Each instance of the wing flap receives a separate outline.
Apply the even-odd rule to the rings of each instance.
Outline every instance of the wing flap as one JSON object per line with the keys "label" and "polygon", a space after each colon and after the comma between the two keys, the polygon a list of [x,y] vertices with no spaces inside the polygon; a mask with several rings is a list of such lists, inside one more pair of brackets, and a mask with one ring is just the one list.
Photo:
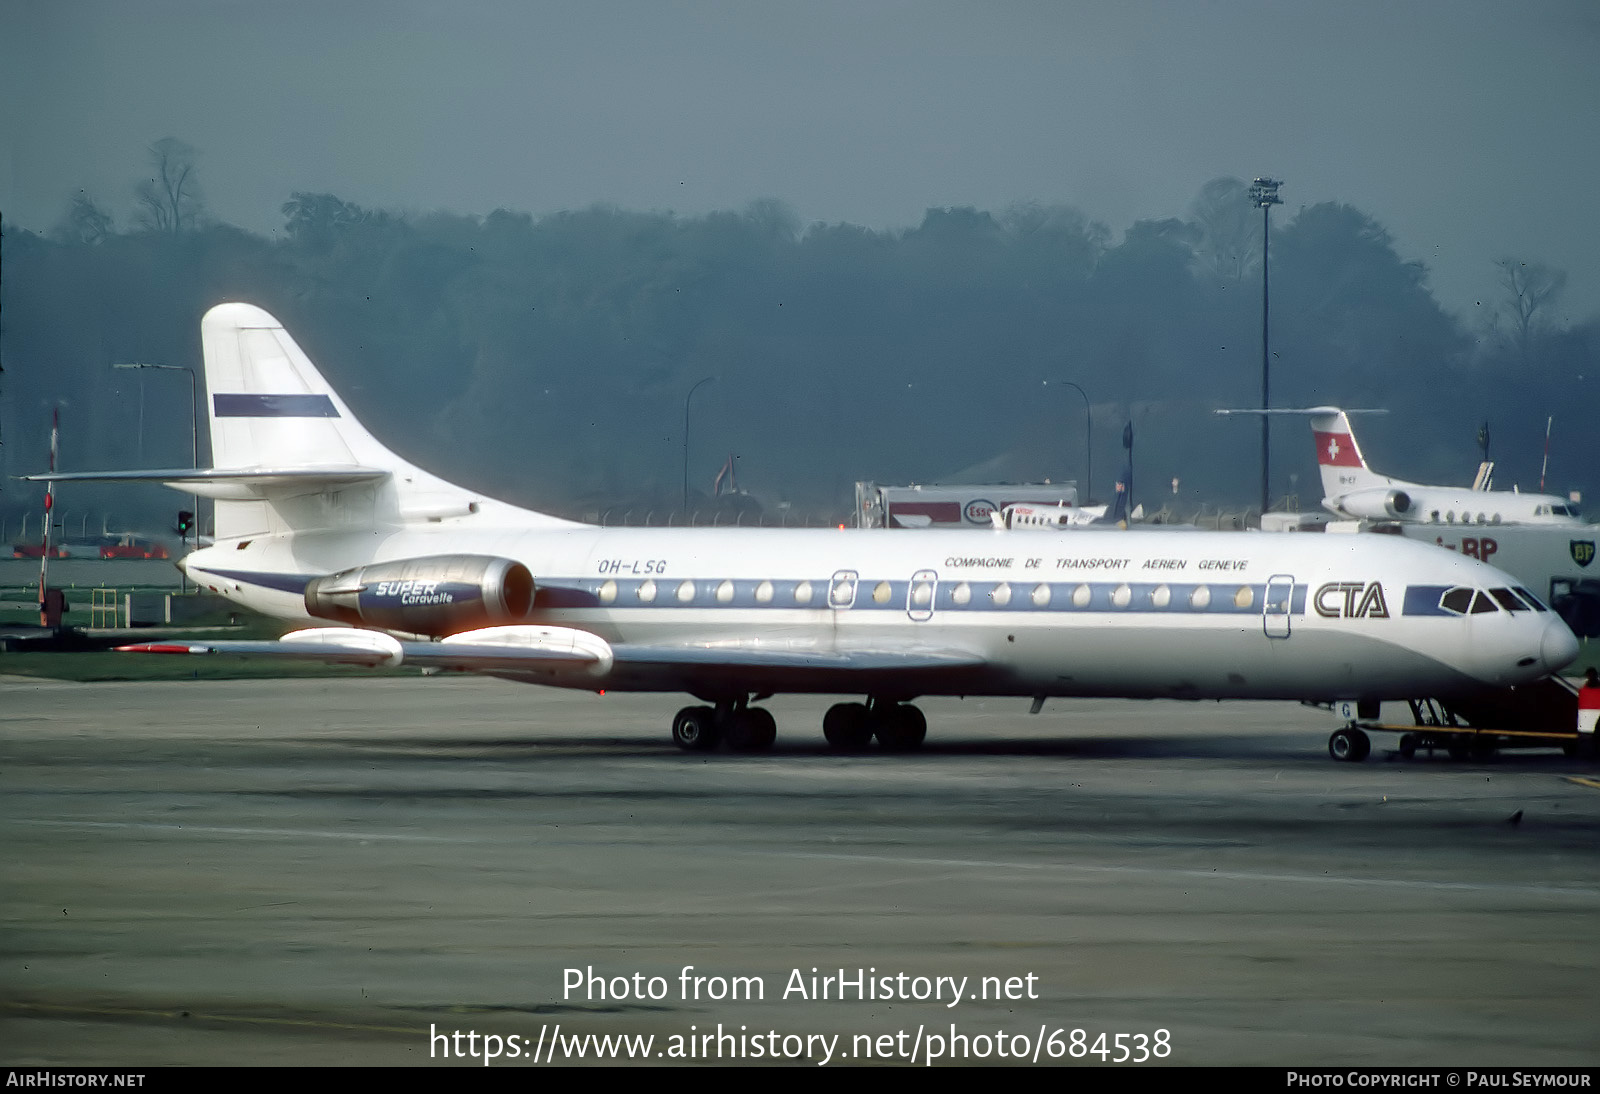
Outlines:
{"label": "wing flap", "polygon": [[351,628],[316,628],[288,633],[278,641],[167,641],[120,646],[121,651],[147,653],[220,654],[373,666],[413,665],[426,668],[485,673],[578,676],[597,685],[611,681],[667,690],[717,684],[759,690],[778,685],[854,690],[869,680],[876,682],[984,668],[987,660],[971,651],[928,647],[839,649],[784,643],[610,644],[595,634],[573,628],[520,625],[489,628],[457,634],[438,642],[404,641],[381,632]]}

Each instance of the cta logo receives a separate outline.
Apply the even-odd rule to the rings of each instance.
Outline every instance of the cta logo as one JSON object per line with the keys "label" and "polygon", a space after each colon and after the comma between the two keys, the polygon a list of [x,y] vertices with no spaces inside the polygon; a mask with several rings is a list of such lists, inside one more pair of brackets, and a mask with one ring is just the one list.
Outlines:
{"label": "cta logo", "polygon": [[988,524],[996,507],[993,502],[983,499],[974,499],[967,504],[964,510],[964,516],[967,521],[977,524]]}
{"label": "cta logo", "polygon": [[1313,595],[1313,605],[1319,615],[1328,618],[1390,618],[1380,582],[1332,582],[1320,586]]}

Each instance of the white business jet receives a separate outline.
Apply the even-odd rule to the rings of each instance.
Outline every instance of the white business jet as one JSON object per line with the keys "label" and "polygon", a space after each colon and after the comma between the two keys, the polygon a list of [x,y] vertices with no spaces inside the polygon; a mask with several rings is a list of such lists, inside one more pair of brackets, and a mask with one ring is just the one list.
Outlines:
{"label": "white business jet", "polygon": [[[1218,411],[1222,414],[1269,414],[1309,416],[1325,496],[1322,503],[1330,512],[1352,519],[1392,520],[1413,523],[1482,525],[1521,524],[1584,526],[1577,505],[1557,496],[1477,488],[1462,488],[1416,484],[1378,474],[1369,467],[1354,436],[1347,412],[1337,407],[1326,406],[1303,409],[1245,410]],[[1480,483],[1486,479],[1486,473],[1480,472]]]}
{"label": "white business jet", "polygon": [[822,732],[837,749],[918,745],[927,722],[911,701],[920,696],[1010,695],[1033,698],[1036,712],[1048,696],[1359,700],[1458,695],[1537,680],[1573,660],[1578,643],[1560,619],[1503,573],[1473,559],[1391,537],[1087,530],[1049,538],[988,531],[600,528],[519,509],[443,481],[396,456],[362,427],[279,323],[260,308],[236,302],[212,308],[201,323],[215,468],[63,474],[35,478],[151,480],[216,500],[216,541],[180,563],[197,584],[263,613],[308,624],[277,642],[150,642],[130,649],[191,654],[229,653],[468,671],[569,688],[689,693],[700,701],[677,712],[671,735],[684,749],[769,747],[777,726],[760,701],[779,691],[856,696],[828,710]]}

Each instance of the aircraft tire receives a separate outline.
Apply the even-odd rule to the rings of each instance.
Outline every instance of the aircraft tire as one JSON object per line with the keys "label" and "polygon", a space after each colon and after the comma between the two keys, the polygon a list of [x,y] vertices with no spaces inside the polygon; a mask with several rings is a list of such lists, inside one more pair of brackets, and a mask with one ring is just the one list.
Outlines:
{"label": "aircraft tire", "polygon": [[756,707],[748,707],[732,714],[727,720],[724,730],[724,736],[731,750],[742,752],[756,752],[768,750],[775,741],[777,732],[775,718],[767,709]]}
{"label": "aircraft tire", "polygon": [[1337,761],[1346,762],[1362,762],[1370,752],[1370,738],[1361,730],[1354,727],[1347,727],[1336,731],[1329,737],[1328,748],[1330,756]]}
{"label": "aircraft tire", "polygon": [[1418,736],[1413,733],[1404,733],[1400,738],[1398,745],[1398,751],[1401,756],[1408,760],[1414,757],[1418,747]]}
{"label": "aircraft tire", "polygon": [[872,737],[872,726],[869,708],[864,703],[842,703],[830,707],[823,720],[823,731],[825,739],[835,751],[860,751],[868,745]]}
{"label": "aircraft tire", "polygon": [[720,740],[721,734],[713,708],[706,706],[695,706],[682,708],[674,718],[672,729],[673,742],[686,751],[705,751],[714,748]]}
{"label": "aircraft tire", "polygon": [[926,718],[918,708],[909,704],[897,704],[881,709],[874,720],[874,732],[881,748],[890,751],[906,751],[921,746],[926,736]]}

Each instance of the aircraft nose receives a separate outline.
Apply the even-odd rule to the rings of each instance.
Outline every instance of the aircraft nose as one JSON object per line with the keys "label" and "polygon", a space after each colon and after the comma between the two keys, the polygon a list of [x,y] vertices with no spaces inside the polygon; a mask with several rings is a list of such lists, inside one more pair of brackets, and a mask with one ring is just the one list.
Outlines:
{"label": "aircraft nose", "polygon": [[1551,672],[1555,672],[1572,662],[1578,656],[1579,644],[1577,639],[1565,623],[1559,617],[1553,617],[1548,620],[1542,635],[1540,646],[1541,657],[1546,669]]}

